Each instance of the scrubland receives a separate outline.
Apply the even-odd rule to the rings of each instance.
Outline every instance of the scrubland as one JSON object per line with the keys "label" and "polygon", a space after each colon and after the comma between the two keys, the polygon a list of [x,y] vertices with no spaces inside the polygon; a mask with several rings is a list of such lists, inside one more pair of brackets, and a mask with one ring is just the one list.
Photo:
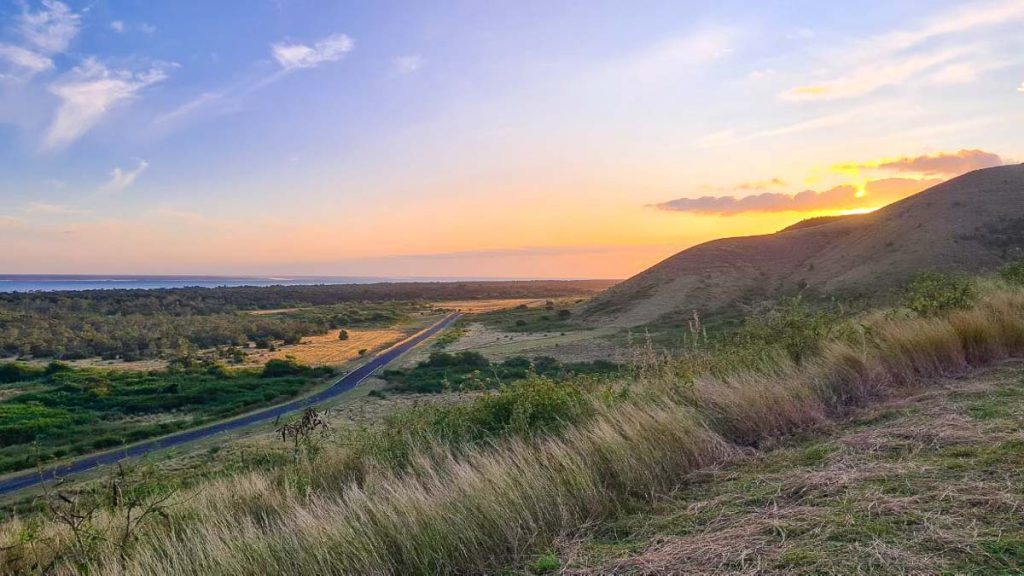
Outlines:
{"label": "scrubland", "polygon": [[[988,280],[972,291],[946,298],[943,285],[916,287],[925,305],[840,318],[794,306],[754,322],[727,343],[710,342],[695,318],[687,348],[670,356],[639,340],[628,374],[616,378],[578,377],[558,383],[537,375],[455,406],[430,406],[396,413],[380,425],[337,430],[333,442],[310,442],[288,465],[247,470],[180,492],[167,482],[153,485],[134,501],[154,504],[160,512],[132,525],[118,501],[96,507],[80,524],[56,521],[44,511],[15,518],[0,527],[5,571],[114,574],[388,574],[483,573],[518,569],[548,570],[560,565],[545,553],[558,543],[582,540],[642,508],[656,506],[685,483],[724,466],[740,465],[785,442],[828,432],[864,408],[923,391],[947,379],[1024,353],[1024,290]],[[81,506],[98,496],[86,493],[61,496]],[[794,566],[810,552],[794,550],[787,556]],[[743,569],[724,561],[707,569]],[[622,569],[644,572],[643,560]],[[858,517],[850,520],[856,528],[872,525]]]}

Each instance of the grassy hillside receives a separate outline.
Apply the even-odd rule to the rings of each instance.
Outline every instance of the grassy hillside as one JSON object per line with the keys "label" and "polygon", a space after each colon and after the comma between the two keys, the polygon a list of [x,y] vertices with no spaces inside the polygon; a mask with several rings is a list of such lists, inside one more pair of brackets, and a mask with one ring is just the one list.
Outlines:
{"label": "grassy hillside", "polygon": [[[527,564],[559,539],[593,533],[593,527],[612,524],[639,507],[652,505],[707,467],[739,462],[792,437],[825,434],[857,409],[943,384],[945,378],[1024,353],[1024,291],[988,284],[977,303],[926,297],[952,306],[921,309],[926,315],[897,310],[849,318],[825,331],[809,316],[803,329],[784,319],[777,333],[753,330],[726,347],[695,347],[667,360],[648,347],[638,348],[628,376],[614,382],[584,378],[562,382],[534,378],[474,397],[469,403],[399,412],[377,427],[350,429],[285,466],[259,467],[209,482],[179,494],[165,481],[138,491],[136,511],[156,504],[161,514],[124,532],[125,500],[104,498],[105,491],[64,494],[77,508],[91,510],[85,529],[54,520],[46,508],[0,526],[7,572],[28,572],[49,567],[94,574],[312,574],[333,573],[418,574],[490,572]],[[807,343],[795,355],[785,345],[796,342]],[[50,510],[68,506],[50,499]]]}
{"label": "grassy hillside", "polygon": [[585,315],[592,323],[628,326],[648,323],[668,314],[688,313],[694,309],[712,313],[742,303],[774,298],[801,290],[810,294],[883,297],[924,269],[973,273],[989,271],[1024,253],[1024,164],[973,171],[867,215],[789,228],[776,234],[717,240],[685,250],[605,292],[587,305]]}

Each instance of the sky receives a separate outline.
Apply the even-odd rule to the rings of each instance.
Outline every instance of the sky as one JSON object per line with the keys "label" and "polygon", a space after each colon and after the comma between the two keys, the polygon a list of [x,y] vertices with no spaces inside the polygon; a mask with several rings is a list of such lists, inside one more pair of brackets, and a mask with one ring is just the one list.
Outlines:
{"label": "sky", "polygon": [[451,1],[441,2],[253,0],[150,2],[146,0],[2,0],[0,15],[0,272],[108,274],[273,274],[533,278],[625,278],[689,246],[720,237],[771,233],[806,217],[869,211],[972,169],[1024,161],[1024,0],[845,2],[797,1]]}

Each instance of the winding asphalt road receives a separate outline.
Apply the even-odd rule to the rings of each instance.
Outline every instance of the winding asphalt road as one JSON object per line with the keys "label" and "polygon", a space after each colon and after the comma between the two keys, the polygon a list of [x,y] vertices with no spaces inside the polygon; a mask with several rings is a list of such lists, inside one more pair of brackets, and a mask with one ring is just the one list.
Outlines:
{"label": "winding asphalt road", "polygon": [[224,432],[235,430],[260,422],[271,420],[285,414],[306,408],[337,396],[352,389],[375,372],[390,363],[415,346],[446,328],[462,315],[454,312],[437,323],[373,357],[367,362],[344,376],[329,387],[315,394],[235,418],[138,443],[113,451],[84,456],[63,464],[43,469],[0,478],[0,495],[4,495],[57,478],[62,478],[87,471],[103,465],[112,464],[126,458],[136,458],[153,451],[177,446]]}

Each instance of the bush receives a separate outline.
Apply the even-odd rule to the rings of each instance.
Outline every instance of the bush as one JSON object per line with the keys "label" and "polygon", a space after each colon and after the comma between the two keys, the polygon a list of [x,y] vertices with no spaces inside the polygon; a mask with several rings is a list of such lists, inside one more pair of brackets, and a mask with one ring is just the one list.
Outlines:
{"label": "bush", "polygon": [[339,340],[341,341],[345,341],[349,339],[349,334],[347,330],[342,329],[339,333]]}
{"label": "bush", "polygon": [[735,344],[759,351],[771,348],[782,348],[793,361],[799,363],[819,351],[822,344],[833,335],[839,324],[841,313],[837,310],[815,310],[805,303],[799,296],[785,301],[761,315],[748,317],[735,336]]}
{"label": "bush", "polygon": [[0,383],[12,383],[32,379],[40,376],[45,373],[45,369],[30,365],[10,362],[0,364]]}
{"label": "bush", "polygon": [[1024,286],[1024,258],[1010,263],[1000,269],[1000,276],[1009,283],[1019,286]]}
{"label": "bush", "polygon": [[487,393],[468,403],[445,406],[419,406],[397,411],[388,416],[383,425],[366,429],[354,441],[357,460],[377,460],[401,467],[407,464],[409,456],[417,449],[439,441],[455,449],[466,448],[495,438],[513,435],[524,437],[542,436],[556,432],[593,414],[594,408],[586,393],[586,381],[556,382],[546,378],[535,376]]}
{"label": "bush", "polygon": [[262,376],[266,378],[290,376],[297,376],[306,375],[311,369],[292,358],[286,358],[284,359],[271,359],[265,365],[262,372]]}
{"label": "bush", "polygon": [[904,305],[919,315],[925,317],[939,315],[950,311],[969,308],[977,299],[977,292],[973,279],[966,277],[936,272],[926,272],[916,277],[909,285],[904,296]]}

